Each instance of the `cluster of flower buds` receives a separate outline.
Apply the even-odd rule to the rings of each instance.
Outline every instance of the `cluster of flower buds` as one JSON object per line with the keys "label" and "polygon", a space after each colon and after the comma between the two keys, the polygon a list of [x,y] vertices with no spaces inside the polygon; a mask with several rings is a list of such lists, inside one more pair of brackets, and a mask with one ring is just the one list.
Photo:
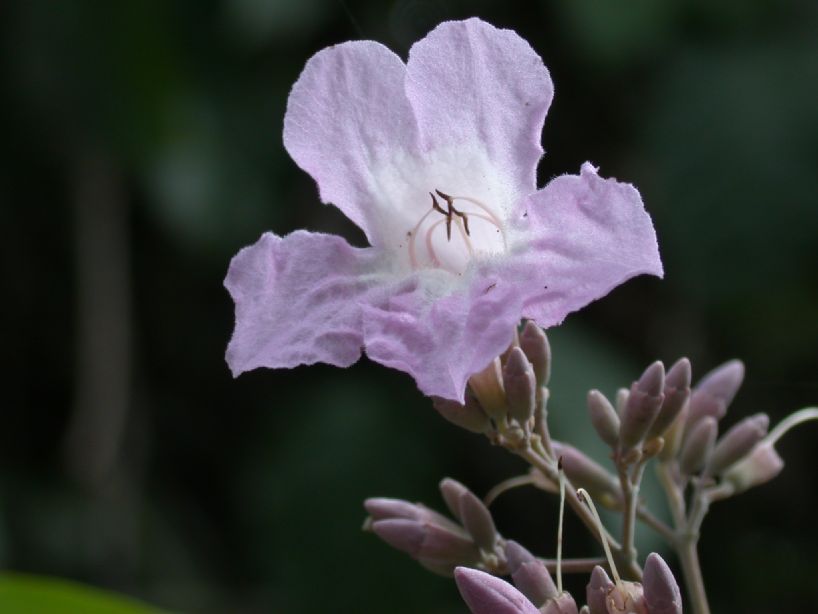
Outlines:
{"label": "cluster of flower buds", "polygon": [[[710,372],[691,391],[691,365],[687,358],[681,358],[665,373],[663,364],[657,361],[650,365],[629,390],[619,390],[616,407],[598,390],[590,390],[587,401],[592,425],[601,439],[612,448],[617,463],[629,465],[657,455],[665,463],[676,461],[680,477],[697,475],[709,479],[718,477],[735,482],[736,492],[771,479],[780,471],[783,463],[771,445],[761,446],[769,426],[769,418],[763,413],[744,418],[718,439],[718,423],[725,415],[743,380],[745,366],[738,360],[729,361]],[[586,488],[602,502],[610,507],[612,499],[616,502],[617,492],[614,476],[571,448],[564,452],[566,473],[572,481]],[[579,473],[572,465],[583,467]]]}
{"label": "cluster of flower buds", "polygon": [[508,350],[502,355],[496,358],[483,370],[470,378],[464,404],[440,398],[434,399],[434,406],[441,415],[451,422],[470,431],[496,437],[501,436],[507,441],[523,442],[529,437],[536,419],[536,410],[547,398],[547,385],[550,375],[551,353],[546,335],[534,322],[528,321]]}
{"label": "cluster of flower buds", "polygon": [[618,464],[632,464],[659,454],[665,446],[663,435],[684,409],[690,392],[690,364],[685,358],[675,364],[666,374],[663,364],[658,361],[651,364],[629,390],[622,389],[617,393],[616,408],[599,390],[591,390],[588,394],[587,401],[591,422],[598,435],[614,452],[614,456]]}
{"label": "cluster of flower buds", "polygon": [[363,503],[369,515],[364,524],[364,529],[372,531],[391,546],[408,554],[426,568],[440,575],[451,576],[457,566],[476,567],[500,574],[505,568],[504,541],[497,531],[491,515],[485,504],[462,484],[448,477],[440,483],[440,492],[455,521],[421,504],[388,498],[370,498]]}
{"label": "cluster of flower buds", "polygon": [[464,567],[456,568],[455,577],[461,595],[473,614],[682,614],[682,603],[680,589],[670,569],[658,554],[652,553],[647,557],[642,582],[612,581],[602,567],[595,566],[586,590],[586,605],[579,610],[573,597],[566,592],[558,593],[544,565],[519,546],[510,541],[506,548],[513,585],[487,573]]}
{"label": "cluster of flower buds", "polygon": [[[679,478],[697,475],[709,482],[717,478],[735,482],[736,492],[771,479],[784,465],[772,447],[760,447],[769,427],[769,417],[765,414],[757,414],[742,419],[718,438],[719,421],[724,417],[744,378],[744,364],[737,360],[732,360],[718,367],[703,377],[693,390],[689,390],[690,372],[688,363],[686,369],[686,394],[678,395],[687,397],[670,424],[662,424],[665,444],[660,456],[664,463],[676,461]],[[740,464],[747,458],[755,458],[757,462]],[[665,394],[670,394],[666,384]],[[739,472],[734,469],[739,464]]]}

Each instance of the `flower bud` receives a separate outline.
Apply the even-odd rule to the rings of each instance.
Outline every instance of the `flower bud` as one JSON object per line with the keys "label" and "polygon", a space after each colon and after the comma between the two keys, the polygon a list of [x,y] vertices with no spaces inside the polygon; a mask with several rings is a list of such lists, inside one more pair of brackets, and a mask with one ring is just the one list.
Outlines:
{"label": "flower bud", "polygon": [[644,599],[649,614],[682,614],[682,601],[679,587],[670,569],[662,558],[657,553],[650,553],[647,558],[644,568],[642,582]]}
{"label": "flower bud", "polygon": [[372,522],[372,531],[391,546],[408,554],[413,558],[421,560],[442,573],[450,574],[456,565],[476,565],[481,558],[477,548],[470,538],[461,530],[458,531],[432,523],[406,519],[388,519]]}
{"label": "flower bud", "polygon": [[452,400],[436,397],[432,398],[433,406],[445,419],[454,424],[469,431],[480,434],[485,433],[491,430],[492,426],[489,418],[483,411],[474,396],[467,390],[464,405]]}
{"label": "flower bud", "polygon": [[481,371],[471,376],[468,381],[469,386],[484,412],[496,420],[501,420],[505,419],[507,412],[506,399],[502,384],[502,373],[499,359],[495,359]]}
{"label": "flower bud", "polygon": [[714,449],[707,470],[708,474],[717,475],[721,473],[727,468],[747,455],[766,434],[769,426],[769,417],[765,414],[758,414],[744,419],[735,425],[719,440]]}
{"label": "flower bud", "polygon": [[711,371],[703,377],[692,392],[690,400],[690,411],[688,421],[689,429],[704,416],[711,416],[718,420],[722,419],[743,381],[745,369],[743,363],[738,360],[730,360]]}
{"label": "flower bud", "polygon": [[715,418],[707,416],[699,420],[685,440],[680,454],[679,463],[681,472],[686,475],[692,475],[698,472],[708,461],[713,449],[717,433],[717,424]]}
{"label": "flower bud", "polygon": [[533,415],[535,407],[536,377],[531,364],[522,350],[517,347],[510,349],[503,371],[503,380],[509,415],[522,425],[526,424]]}
{"label": "flower bud", "polygon": [[439,483],[439,489],[446,505],[450,511],[456,518],[462,522],[460,515],[460,498],[462,494],[469,491],[463,484],[451,478],[446,477]]}
{"label": "flower bud", "polygon": [[617,412],[620,417],[622,416],[628,400],[630,393],[629,389],[625,388],[618,388],[615,399],[615,407]]}
{"label": "flower bud", "polygon": [[491,515],[484,503],[471,492],[467,491],[460,494],[459,502],[459,515],[464,527],[478,547],[488,552],[493,552],[498,535]]}
{"label": "flower bud", "polygon": [[578,614],[578,609],[574,598],[567,592],[562,592],[558,597],[548,600],[540,609],[541,614]]}
{"label": "flower bud", "polygon": [[619,438],[620,424],[620,419],[614,408],[605,396],[597,390],[590,390],[587,396],[587,402],[592,424],[597,433],[604,442],[612,447],[616,446]]}
{"label": "flower bud", "polygon": [[531,364],[535,375],[537,385],[541,387],[546,387],[550,378],[551,364],[551,351],[549,342],[545,333],[534,321],[528,320],[524,326],[519,340],[520,346]]}
{"label": "flower bud", "polygon": [[506,545],[505,550],[508,570],[517,588],[534,604],[538,607],[550,600],[558,596],[558,591],[545,565],[524,548],[516,542],[509,540]]}
{"label": "flower bud", "polygon": [[633,384],[626,404],[623,410],[620,431],[620,443],[621,449],[626,450],[636,447],[643,439],[656,417],[661,407],[664,397],[663,393],[664,383],[664,365],[658,361],[648,367],[638,381]]}
{"label": "flower bud", "polygon": [[369,522],[365,525],[367,529],[371,528],[371,522],[390,519],[406,519],[432,523],[455,530],[460,530],[459,526],[447,517],[419,503],[415,504],[403,500],[388,498],[370,498],[365,500],[364,507],[370,515]]}
{"label": "flower bud", "polygon": [[555,456],[562,459],[562,466],[565,474],[575,487],[585,488],[592,496],[610,507],[613,502],[621,501],[622,496],[620,484],[617,478],[602,466],[574,447],[562,442],[553,441],[552,446]]}
{"label": "flower bud", "polygon": [[472,614],[539,614],[537,608],[520,592],[510,584],[496,577],[481,571],[464,567],[456,567],[454,574],[456,583],[461,595],[468,606]]}
{"label": "flower bud", "polygon": [[721,479],[734,485],[735,493],[741,493],[753,487],[766,483],[778,475],[784,467],[784,462],[771,443],[763,441],[754,447],[750,454],[731,466],[724,473]]}
{"label": "flower bud", "polygon": [[667,373],[664,386],[664,399],[661,408],[649,430],[648,438],[662,436],[672,424],[688,402],[691,392],[690,388],[691,380],[691,367],[688,358],[681,358],[673,365]]}
{"label": "flower bud", "polygon": [[677,456],[681,448],[685,433],[689,408],[689,403],[686,403],[676,418],[664,434],[664,445],[658,456],[662,462],[667,462]]}
{"label": "flower bud", "polygon": [[590,581],[586,588],[586,601],[591,614],[608,614],[607,601],[607,597],[614,585],[603,568],[597,564],[592,571]]}

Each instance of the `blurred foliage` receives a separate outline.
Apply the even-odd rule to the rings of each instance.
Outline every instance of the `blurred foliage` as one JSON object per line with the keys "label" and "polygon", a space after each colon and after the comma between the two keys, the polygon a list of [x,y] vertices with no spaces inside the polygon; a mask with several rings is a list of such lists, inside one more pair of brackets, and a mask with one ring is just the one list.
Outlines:
{"label": "blurred foliage", "polygon": [[[552,412],[556,436],[585,441],[589,436],[583,397],[590,386],[611,394],[653,360],[689,355],[698,374],[735,355],[747,361],[749,378],[726,422],[762,410],[778,418],[815,400],[818,333],[818,4],[810,0],[640,1],[336,0],[123,0],[119,2],[26,0],[0,6],[0,53],[4,162],[0,167],[0,200],[3,206],[4,427],[0,432],[0,562],[5,568],[70,578],[134,595],[163,607],[194,612],[462,612],[452,582],[431,576],[359,529],[366,495],[397,496],[441,507],[436,481],[449,474],[483,493],[497,481],[524,469],[515,460],[441,421],[405,376],[364,361],[345,372],[324,366],[230,377],[221,357],[232,326],[232,306],[220,283],[231,255],[269,228],[283,234],[299,227],[339,233],[362,245],[363,235],[334,209],[320,205],[314,185],[286,156],[280,137],[287,93],[309,55],[327,45],[358,37],[378,40],[402,54],[440,20],[476,16],[520,32],[545,59],[557,89],[545,130],[541,182],[592,160],[604,173],[637,184],[655,221],[666,268],[666,280],[635,279],[552,331],[555,359]],[[779,612],[818,600],[818,530],[814,522],[816,449],[806,428],[781,442],[787,468],[778,481],[715,508],[704,526],[703,565],[715,611]],[[103,479],[88,480],[66,439],[80,408],[81,355],[88,332],[81,324],[89,301],[133,340],[124,348],[127,408],[116,461]],[[89,286],[79,255],[86,245],[78,212],[89,158],[109,168],[90,182],[114,182],[109,214],[124,227],[125,241],[101,242],[128,281],[128,310],[117,309],[104,281]],[[522,490],[503,495],[496,508],[500,529],[545,555],[552,551],[557,511],[552,497]],[[594,543],[570,524],[567,554],[590,555]]]}
{"label": "blurred foliage", "polygon": [[113,595],[107,592],[82,586],[75,583],[18,574],[7,574],[0,574],[0,610],[20,614],[161,614],[160,610],[140,604],[132,600]]}

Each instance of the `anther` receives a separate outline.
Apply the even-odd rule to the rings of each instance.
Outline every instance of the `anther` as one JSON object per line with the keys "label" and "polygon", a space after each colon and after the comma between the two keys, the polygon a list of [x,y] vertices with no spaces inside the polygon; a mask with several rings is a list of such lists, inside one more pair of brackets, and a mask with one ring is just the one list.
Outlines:
{"label": "anther", "polygon": [[447,240],[451,241],[451,228],[452,216],[456,215],[461,218],[466,235],[470,236],[468,217],[465,213],[457,210],[454,206],[454,202],[455,198],[436,189],[435,193],[447,203],[447,211],[442,208],[438,203],[433,193],[430,192],[434,209],[442,214],[446,217],[446,222]]}

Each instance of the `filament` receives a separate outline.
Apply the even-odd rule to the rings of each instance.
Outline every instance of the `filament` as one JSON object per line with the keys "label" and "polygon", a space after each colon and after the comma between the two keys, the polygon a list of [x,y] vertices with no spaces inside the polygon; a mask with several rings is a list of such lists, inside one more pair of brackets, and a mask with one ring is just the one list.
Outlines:
{"label": "filament", "polygon": [[557,562],[556,569],[558,594],[562,595],[562,571],[561,567],[562,553],[563,521],[564,515],[565,493],[565,477],[562,462],[562,457],[560,457],[558,462],[559,478],[560,500],[557,540]]}
{"label": "filament", "polygon": [[785,434],[794,427],[811,420],[818,420],[818,407],[808,407],[795,412],[784,419],[771,431],[764,440],[772,446]]}
{"label": "filament", "polygon": [[413,269],[416,269],[418,265],[415,249],[415,242],[416,236],[419,231],[422,224],[434,209],[430,208],[420,219],[414,228],[410,231],[409,246],[408,244],[410,261]]}
{"label": "filament", "polygon": [[614,580],[616,584],[620,584],[621,580],[615,565],[605,532],[604,528],[595,506],[588,492],[583,488],[577,488],[577,494],[578,498],[586,503],[591,510],[597,524],[601,539],[605,552]]}

